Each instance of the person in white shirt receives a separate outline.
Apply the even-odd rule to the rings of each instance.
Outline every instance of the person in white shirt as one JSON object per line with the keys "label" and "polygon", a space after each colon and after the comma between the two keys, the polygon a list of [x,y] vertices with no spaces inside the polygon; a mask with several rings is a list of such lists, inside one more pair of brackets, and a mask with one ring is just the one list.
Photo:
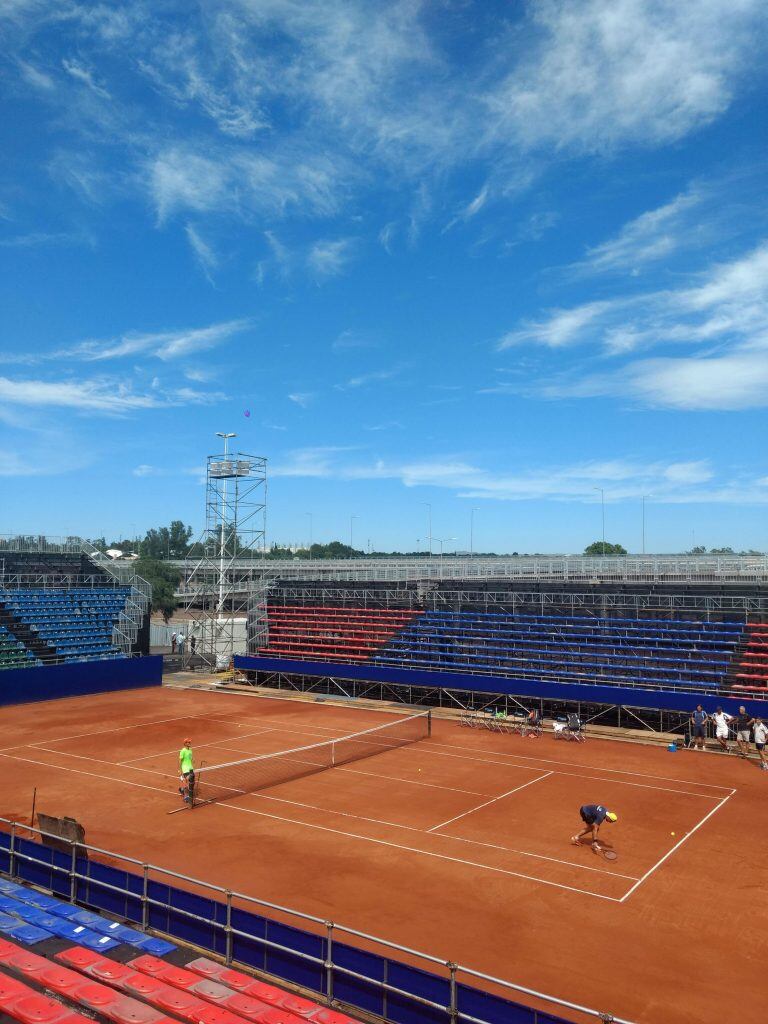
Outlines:
{"label": "person in white shirt", "polygon": [[715,724],[716,732],[716,738],[722,750],[726,752],[730,752],[728,741],[729,730],[728,724],[734,717],[724,712],[719,706],[712,717]]}
{"label": "person in white shirt", "polygon": [[768,770],[768,761],[766,761],[765,748],[768,741],[768,724],[767,726],[760,717],[752,719],[754,741],[760,761],[760,770]]}

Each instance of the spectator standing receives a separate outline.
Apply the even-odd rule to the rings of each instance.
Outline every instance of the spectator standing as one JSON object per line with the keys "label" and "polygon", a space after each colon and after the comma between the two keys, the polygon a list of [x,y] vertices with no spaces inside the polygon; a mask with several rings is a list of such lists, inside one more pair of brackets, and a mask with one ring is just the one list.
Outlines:
{"label": "spectator standing", "polygon": [[722,708],[718,707],[715,713],[712,717],[716,728],[716,738],[722,750],[726,752],[731,752],[728,743],[729,727],[729,723],[733,720],[733,716],[723,712]]}
{"label": "spectator standing", "polygon": [[183,656],[184,652],[184,648],[185,638],[184,634],[180,632],[177,636],[177,641],[178,653]]}
{"label": "spectator standing", "polygon": [[190,653],[194,656],[196,648],[196,638],[193,634],[190,637]]}
{"label": "spectator standing", "polygon": [[692,726],[692,736],[694,748],[698,750],[704,749],[705,737],[705,727],[709,716],[703,709],[701,704],[698,704],[696,710],[692,713],[690,721]]}
{"label": "spectator standing", "polygon": [[746,758],[749,756],[750,730],[753,720],[746,712],[745,706],[739,707],[739,715],[736,717],[735,726],[737,734],[737,743],[739,756]]}
{"label": "spectator standing", "polygon": [[171,634],[171,653],[174,654],[176,653],[177,635],[175,629]]}
{"label": "spectator standing", "polygon": [[768,770],[768,761],[766,761],[765,751],[766,743],[768,740],[768,725],[765,724],[762,719],[758,717],[752,720],[754,733],[754,741],[760,761],[760,770]]}

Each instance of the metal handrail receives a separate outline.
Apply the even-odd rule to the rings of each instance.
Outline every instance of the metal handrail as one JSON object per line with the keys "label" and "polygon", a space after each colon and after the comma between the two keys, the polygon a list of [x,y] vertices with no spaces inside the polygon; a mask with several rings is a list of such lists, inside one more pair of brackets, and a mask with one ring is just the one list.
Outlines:
{"label": "metal handrail", "polygon": [[[316,916],[203,881],[187,875],[144,862],[132,857],[85,843],[79,843],[0,816],[0,823],[9,833],[9,873],[12,878],[24,878],[16,869],[19,861],[33,863],[70,879],[70,900],[75,901],[79,881],[119,894],[131,900],[140,900],[142,905],[141,927],[148,929],[149,908],[154,907],[203,923],[225,935],[226,963],[232,964],[233,935],[310,962],[324,970],[326,979],[326,992],[316,994],[332,1006],[335,974],[351,977],[377,987],[385,994],[397,995],[448,1014],[451,1024],[489,1024],[488,1020],[463,1013],[458,1006],[458,986],[462,975],[496,986],[510,993],[520,993],[549,1004],[614,1024],[634,1024],[628,1020],[563,999],[465,967],[452,960],[425,953]],[[387,981],[360,974],[333,961],[333,946],[339,934],[362,940],[402,955],[415,958],[432,967],[439,967],[448,973],[450,1000],[447,1006],[399,988]],[[232,926],[231,919],[234,899],[262,910],[270,910],[322,929],[328,949],[324,958],[292,949],[263,936],[252,934]],[[150,873],[156,873],[224,897],[227,919],[223,922],[206,918],[149,895]],[[96,854],[139,869],[143,879],[142,892],[113,885],[90,874],[90,854]],[[42,838],[50,838],[69,845],[71,852],[69,868],[23,853],[19,848],[20,831]],[[78,870],[78,851],[87,854],[85,874]],[[538,1010],[531,1008],[536,1021]]]}

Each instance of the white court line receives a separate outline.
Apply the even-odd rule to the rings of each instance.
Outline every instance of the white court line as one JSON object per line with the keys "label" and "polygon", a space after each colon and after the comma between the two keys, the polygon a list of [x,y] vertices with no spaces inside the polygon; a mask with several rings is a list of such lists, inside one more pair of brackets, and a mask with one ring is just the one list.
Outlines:
{"label": "white court line", "polygon": [[[668,792],[689,796],[715,800],[719,797],[706,794],[673,789],[666,787],[654,786],[647,783],[630,782],[624,779],[603,778],[595,776],[583,775],[579,773],[561,771],[554,768],[553,773],[567,777],[573,777],[589,779],[606,784],[614,784],[651,789],[655,791]],[[513,764],[507,761],[500,761],[483,758],[477,758],[431,750],[425,747],[420,747],[415,753],[444,757],[455,758],[461,760],[531,771],[536,769],[527,765]],[[541,758],[543,763],[561,763]],[[597,771],[603,771],[603,769],[596,769],[588,767],[588,770]],[[637,777],[653,777],[640,774]],[[412,750],[408,747],[403,749]]]}
{"label": "white court line", "polygon": [[467,750],[501,757],[540,762],[547,764],[554,764],[616,774],[630,775],[635,777],[702,787],[728,791],[729,787],[720,785],[681,779],[619,769],[588,765],[540,757],[530,757],[521,754],[496,751],[489,751],[483,748],[476,748],[455,744],[445,744],[430,739],[430,746],[436,746],[443,747],[449,750]]}
{"label": "white court line", "polygon": [[[137,761],[166,756],[173,754],[178,754],[179,748],[175,746],[172,750],[164,751],[131,759],[117,763],[124,765],[130,765]],[[224,749],[234,749],[225,747],[224,742],[213,740],[208,742],[194,745],[193,750],[203,749],[208,746],[220,746]],[[256,736],[261,736],[268,732],[275,731],[270,729],[264,729],[257,732],[248,733],[236,736],[237,740]],[[230,739],[234,739],[235,737],[230,737]]]}
{"label": "white court line", "polygon": [[630,888],[619,901],[621,903],[625,902],[639,887],[644,882],[701,827],[738,791],[733,788],[728,795],[721,799],[719,803],[713,808],[679,841]]}
{"label": "white court line", "polygon": [[[495,761],[484,758],[466,757],[460,754],[454,754],[448,755],[430,748],[437,747],[443,747],[446,751],[465,750],[488,755],[495,757],[527,761],[543,764],[553,764],[584,769],[609,774],[628,775],[637,778],[642,778],[664,782],[671,782],[694,787],[713,789],[726,791],[729,787],[686,779],[687,780],[619,769],[586,765],[542,757],[530,757],[525,755],[463,746],[456,744],[447,744],[432,740],[428,740],[428,747],[420,744],[418,748],[418,753],[427,753],[442,756],[452,756],[459,759],[501,765],[506,765],[505,761]],[[319,730],[338,733],[343,736],[343,730],[319,726],[314,726],[310,729],[306,729],[302,726],[292,721],[291,728],[280,729],[275,731],[294,732],[300,734],[308,734]],[[682,795],[701,796],[706,796],[711,799],[719,799],[719,797],[706,794],[686,792]],[[660,791],[677,792],[683,792],[659,787],[648,786],[648,788],[656,788]],[[231,725],[227,720],[210,718],[214,721],[220,721]],[[528,768],[528,765],[514,765],[521,768]],[[273,722],[281,721],[281,724],[290,724],[273,718]],[[600,781],[614,781],[618,782],[622,780],[596,780]],[[335,708],[335,710],[344,710],[344,708]],[[318,706],[327,707],[324,703]],[[316,706],[309,703],[309,707]],[[576,776],[586,778],[590,776]],[[641,786],[640,782],[634,785]],[[301,700],[301,704],[307,704]],[[564,772],[560,774],[570,774]]]}
{"label": "white court line", "polygon": [[553,862],[588,871],[610,875],[636,881],[638,876],[628,876],[615,871],[603,868],[597,868],[557,858],[520,850],[499,845],[461,837],[441,832],[435,832],[434,834],[448,839],[473,845],[485,847],[519,855]]}
{"label": "white court line", "polygon": [[[127,779],[86,771],[76,768],[69,768],[65,765],[52,765],[45,761],[37,761],[32,758],[24,758],[9,754],[0,755],[13,761],[23,761],[29,764],[41,765],[54,771],[68,771],[78,775],[86,775],[92,778],[98,778],[105,782],[116,782],[122,785],[131,785],[142,790],[150,790],[154,793],[161,793],[165,796],[171,796],[170,792],[153,785],[143,785],[139,782],[131,782]],[[385,821],[380,818],[370,818],[357,814],[350,814],[349,812],[332,810],[327,807],[317,807],[312,804],[304,804],[294,800],[286,800],[280,797],[268,797],[264,794],[254,793],[247,796],[263,800],[270,800],[318,811],[324,814],[337,814],[342,817],[357,818],[362,821],[388,825],[413,831],[426,835],[426,830],[410,825],[397,824],[393,821]],[[273,818],[277,821],[285,821],[308,828],[321,828],[325,831],[332,831],[339,835],[400,848],[398,844],[388,843],[384,840],[375,840],[365,836],[358,836],[353,833],[345,833],[337,828],[330,828],[319,825],[313,825],[306,821],[298,821],[294,818],[287,818],[226,803],[220,801],[215,806],[228,807],[232,810],[241,810],[253,814],[259,814],[265,817]],[[566,860],[559,860],[555,857],[548,857],[535,853],[525,853],[520,850],[509,850],[505,847],[496,847],[509,853],[515,853],[541,860],[550,860],[560,864],[598,872],[599,868],[589,867]],[[432,856],[441,856],[447,860],[457,860],[461,863],[472,864],[476,867],[484,867],[488,870],[503,871],[508,874],[514,874],[518,872],[493,867],[439,854],[428,854]],[[491,846],[485,843],[477,843],[473,840],[463,840],[456,836],[446,836],[445,839],[457,840],[463,843],[470,843],[477,846]],[[537,879],[526,874],[520,874],[520,878],[529,878],[542,883],[552,885],[557,883],[548,883],[543,879]],[[84,758],[80,760],[96,761],[100,764],[108,764],[118,767],[111,761],[100,761],[96,758]],[[133,771],[146,771],[161,776],[164,772],[154,772],[149,768],[134,768]],[[586,890],[574,889],[573,892],[587,892],[588,895],[599,896],[599,893],[590,893]],[[601,871],[606,874],[617,874],[617,871]],[[571,889],[571,886],[560,886],[559,888]],[[59,754],[61,751],[50,751],[51,754]],[[68,756],[77,758],[81,755],[73,754]],[[163,777],[172,778],[176,776],[169,775]],[[400,847],[405,851],[410,847]],[[630,876],[620,876],[625,879]]]}
{"label": "white court line", "polygon": [[57,743],[75,739],[134,729],[147,728],[157,725],[175,721],[206,717],[205,714],[199,715],[188,715],[118,727],[114,727],[97,731],[38,741],[24,741],[5,748],[0,748],[0,753],[9,750],[18,749],[24,747],[34,747],[41,743]]}
{"label": "white court line", "polygon": [[172,795],[169,790],[120,779],[113,778],[109,776],[67,767],[60,765],[52,765],[48,763],[28,758],[8,754],[0,751],[0,756],[10,759],[39,765],[49,768],[53,771],[65,771],[86,776],[93,777],[105,781],[118,783],[161,793],[166,796]]}
{"label": "white court line", "polygon": [[459,820],[517,792],[554,774],[550,771],[515,788],[508,791],[462,813],[427,830],[429,832],[433,832],[447,825]]}
{"label": "white court line", "polygon": [[[68,752],[56,750],[37,744],[34,748],[35,751],[42,751],[49,752],[59,757],[64,756],[106,765],[113,767],[127,767],[131,770],[163,776],[165,778],[177,779],[177,774],[165,772],[154,769],[148,769],[140,768],[125,764],[112,762],[107,760],[84,755],[73,754]],[[56,769],[64,766],[55,765]]]}
{"label": "white court line", "polygon": [[253,814],[288,823],[294,825],[331,833],[354,839],[450,862],[457,863],[487,871],[534,881],[549,886],[575,892],[613,902],[621,902],[618,898],[539,878],[539,877],[479,863],[452,856],[410,847],[400,844],[346,832],[331,827],[299,822],[281,816],[222,802],[218,802],[212,806]]}
{"label": "white court line", "polygon": [[[476,796],[486,796],[490,794],[436,784],[406,779],[374,772],[368,772],[358,769],[352,769],[345,766],[331,766],[328,770],[342,771],[355,774],[370,776],[379,779],[402,782],[406,784],[442,790],[450,792]],[[221,744],[216,744],[223,749],[227,749],[236,752],[253,754],[253,752]],[[257,758],[263,755],[252,755]],[[129,762],[120,762],[125,765]],[[277,751],[276,756],[282,752]]]}

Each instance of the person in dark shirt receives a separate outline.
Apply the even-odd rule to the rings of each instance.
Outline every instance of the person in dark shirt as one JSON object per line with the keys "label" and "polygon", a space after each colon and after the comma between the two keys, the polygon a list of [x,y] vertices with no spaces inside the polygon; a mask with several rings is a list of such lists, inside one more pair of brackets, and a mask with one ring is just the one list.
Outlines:
{"label": "person in dark shirt", "polygon": [[695,748],[700,750],[704,749],[705,737],[705,727],[709,716],[703,709],[701,704],[698,704],[696,710],[692,713],[690,721],[693,728],[693,743]]}
{"label": "person in dark shirt", "polygon": [[749,758],[750,730],[753,720],[751,716],[747,714],[744,706],[741,706],[735,720],[734,724],[736,729],[738,750],[740,757]]}
{"label": "person in dark shirt", "polygon": [[581,845],[582,838],[591,834],[591,845],[594,850],[600,849],[597,837],[601,824],[605,821],[615,823],[618,819],[617,813],[608,810],[604,805],[583,805],[580,809],[580,816],[585,825],[580,833],[571,837],[571,842],[576,845]]}

